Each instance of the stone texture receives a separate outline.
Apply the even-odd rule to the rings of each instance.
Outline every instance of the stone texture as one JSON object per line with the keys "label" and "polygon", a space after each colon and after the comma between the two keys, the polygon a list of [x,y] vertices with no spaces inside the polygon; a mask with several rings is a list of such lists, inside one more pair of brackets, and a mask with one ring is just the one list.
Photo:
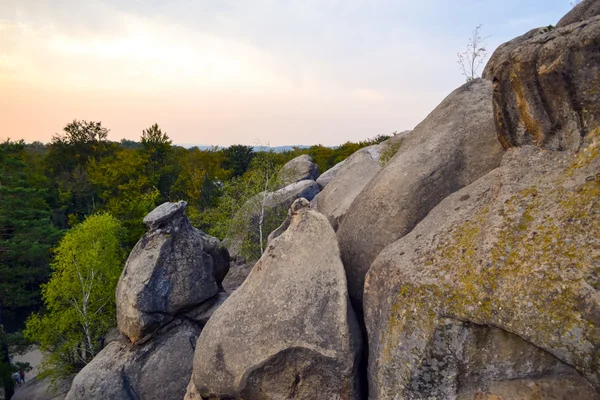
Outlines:
{"label": "stone texture", "polygon": [[192,372],[194,346],[200,332],[200,326],[186,320],[177,320],[158,331],[153,339],[147,342],[133,345],[128,340],[113,342],[103,349],[75,378],[66,400],[129,400],[133,399],[148,400],[182,399],[186,392],[186,387]]}
{"label": "stone texture", "polygon": [[[267,192],[265,202],[265,211],[264,215],[266,223],[267,232],[263,233],[266,240],[268,235],[272,229],[282,223],[285,219],[286,212],[296,199],[305,198],[311,201],[319,192],[319,188],[315,181],[311,180],[304,180],[302,181],[293,183],[285,187],[274,192]],[[225,240],[230,254],[235,257],[242,255],[242,247],[245,240],[250,240],[256,243],[259,241],[258,232],[258,223],[260,216],[264,192],[250,199],[243,205],[236,218],[242,221],[242,225],[245,229],[238,229]],[[256,261],[257,257],[251,261]]]}
{"label": "stone texture", "polygon": [[[600,48],[597,44],[600,40],[600,17],[594,17],[583,22],[574,23],[555,29],[542,28],[533,30],[501,46],[494,52],[483,73],[484,78],[492,80],[494,85],[493,101],[495,121],[499,138],[505,148],[531,144],[554,150],[578,150],[582,139],[600,124]],[[596,2],[589,7],[598,7]]]}
{"label": "stone texture", "polygon": [[352,203],[337,233],[343,261],[346,268],[350,295],[355,299],[355,305],[361,306],[364,277],[372,262],[384,247],[405,235],[441,201],[450,194],[471,183],[499,165],[504,150],[496,138],[491,102],[492,88],[491,81],[475,80],[454,91],[420,124],[410,133],[403,136],[399,150],[389,162],[365,187]]}
{"label": "stone texture", "polygon": [[224,280],[222,284],[225,291],[230,294],[237,290],[245,280],[251,271],[254,264],[248,261],[242,257],[234,257],[231,261],[230,269]]}
{"label": "stone texture", "polygon": [[335,176],[329,183],[312,201],[312,207],[327,217],[335,230],[337,230],[354,200],[375,175],[382,169],[379,159],[383,145],[374,145],[359,150],[350,156],[344,163]]}
{"label": "stone texture", "polygon": [[199,338],[194,358],[193,383],[201,395],[207,397],[258,399],[336,399],[352,399],[356,397],[356,373],[360,344],[360,332],[348,300],[346,281],[334,232],[325,217],[309,209],[307,201],[297,200],[305,206],[295,210],[287,230],[269,244],[266,251],[241,287],[235,291],[209,321]]}
{"label": "stone texture", "polygon": [[64,400],[71,386],[74,376],[56,380],[54,388],[49,378],[41,379],[37,376],[29,380],[26,379],[26,383],[21,387],[15,388],[15,392],[11,400]]}
{"label": "stone texture", "polygon": [[[365,320],[369,338],[369,385],[371,399],[421,399],[420,393],[455,393],[467,393],[474,390],[492,391],[494,396],[481,398],[599,398],[566,364],[570,365],[596,389],[600,390],[600,291],[600,176],[600,148],[596,137],[590,136],[589,147],[575,156],[562,152],[544,151],[532,146],[510,149],[505,156],[501,167],[442,201],[412,232],[387,247],[377,258],[371,267],[366,279],[364,304]],[[506,347],[515,353],[505,356],[508,363],[486,362],[484,353],[475,356],[483,359],[473,364],[457,342],[466,332],[445,333],[448,319],[497,328],[520,337],[531,346],[545,351],[561,362],[556,365],[543,360],[548,358],[530,348],[521,356],[515,343]],[[428,380],[421,369],[428,364],[435,349],[460,356],[455,357],[459,367],[446,364],[436,366],[436,373],[446,378]],[[522,390],[539,390],[546,394],[556,391],[556,397],[513,396],[520,386]],[[474,346],[485,352],[502,356],[501,346],[480,341]],[[472,388],[461,386],[460,382],[471,382]],[[469,380],[479,374],[479,383]]]}
{"label": "stone texture", "polygon": [[316,182],[321,190],[328,185],[329,182],[336,176],[340,169],[344,164],[346,160],[342,160],[344,161],[339,162],[322,174],[319,177],[316,181]]}
{"label": "stone texture", "polygon": [[308,155],[302,155],[293,159],[284,165],[278,173],[277,178],[281,184],[281,188],[294,183],[306,180],[310,180],[315,181],[319,176],[318,166],[312,162],[312,158]]}
{"label": "stone texture", "polygon": [[584,0],[576,6],[559,21],[556,27],[561,28],[571,24],[580,22],[594,17],[600,15],[600,0]]}
{"label": "stone texture", "polygon": [[183,212],[185,205],[168,203],[161,206],[147,216],[145,220],[153,228],[142,237],[131,252],[118,284],[116,293],[117,319],[120,331],[134,343],[171,320],[179,313],[191,309],[217,294],[221,282],[228,270],[229,258],[227,251],[221,247],[219,241],[193,228]]}

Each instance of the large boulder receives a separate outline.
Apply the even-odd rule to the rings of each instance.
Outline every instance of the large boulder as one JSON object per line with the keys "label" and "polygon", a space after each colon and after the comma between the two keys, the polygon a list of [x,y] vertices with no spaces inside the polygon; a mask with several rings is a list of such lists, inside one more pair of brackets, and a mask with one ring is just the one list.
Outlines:
{"label": "large boulder", "polygon": [[319,193],[319,187],[314,180],[303,180],[289,185],[273,192],[262,192],[252,197],[243,205],[235,218],[234,228],[230,232],[229,236],[225,241],[230,255],[235,257],[243,256],[251,261],[256,261],[261,254],[253,254],[243,247],[249,244],[255,249],[262,238],[265,243],[269,233],[285,220],[287,211],[294,201],[300,198],[304,198],[310,201]]}
{"label": "large boulder", "polygon": [[150,229],[138,242],[130,254],[117,286],[116,296],[118,325],[121,332],[135,342],[167,323],[180,313],[195,307],[218,293],[220,285],[227,272],[229,261],[228,252],[221,247],[219,241],[192,227],[184,212],[187,202],[164,203],[145,217],[144,221]]}
{"label": "large boulder", "polygon": [[381,151],[381,145],[374,145],[362,149],[356,152],[347,159],[331,181],[312,201],[312,207],[320,212],[327,217],[335,230],[337,230],[341,222],[346,215],[353,201],[374,176],[382,169],[379,159]]}
{"label": "large boulder", "polygon": [[[494,83],[493,102],[495,121],[499,138],[505,148],[530,144],[553,150],[577,150],[585,137],[600,124],[600,48],[597,44],[600,40],[600,17],[593,17],[582,22],[566,23],[555,29],[545,28],[535,29],[499,47],[494,53],[485,68],[483,76]],[[596,11],[589,15],[596,15],[599,2],[584,2],[572,12],[577,12],[587,5]]]}
{"label": "large boulder", "polygon": [[599,15],[600,15],[600,0],[583,0],[577,5],[568,13],[557,23],[556,27],[559,28],[575,23],[583,21]]}
{"label": "large boulder", "polygon": [[[371,266],[365,285],[364,312],[369,341],[369,384],[371,399],[474,398],[458,396],[473,390],[490,394],[488,398],[526,398],[597,399],[600,384],[600,239],[600,145],[596,142],[575,157],[559,152],[544,151],[532,146],[510,149],[504,159],[501,167],[444,200],[410,233],[386,248]],[[519,336],[527,346],[511,335],[501,342],[469,339],[491,331],[491,327]],[[467,357],[468,345],[477,352]],[[509,354],[503,354],[502,346],[508,346]]]}
{"label": "large boulder", "polygon": [[246,280],[217,311],[209,321],[198,340],[194,360],[194,370],[188,398],[198,398],[197,394],[207,397],[257,399],[337,399],[354,399],[357,394],[357,368],[360,351],[360,331],[349,303],[344,272],[334,231],[325,217],[308,208],[309,202],[300,198],[294,205],[288,229],[270,242],[265,253],[254,267]]}
{"label": "large boulder", "polygon": [[306,180],[310,180],[315,181],[319,176],[318,166],[312,162],[312,158],[308,155],[302,155],[293,159],[284,165],[278,173],[277,177],[278,181],[282,187],[298,182]]}
{"label": "large boulder", "polygon": [[316,181],[316,182],[319,186],[320,190],[321,190],[328,185],[331,180],[336,176],[340,169],[344,164],[346,160],[342,160],[344,161],[339,162],[322,174],[319,177]]}
{"label": "large boulder", "polygon": [[82,370],[77,375],[65,400],[128,400],[133,399],[148,400],[183,399],[192,369],[194,347],[201,329],[200,325],[189,320],[179,319],[160,329],[152,340],[137,344],[132,344],[126,339],[110,343]]}
{"label": "large boulder", "polygon": [[410,133],[403,136],[400,148],[389,162],[365,187],[352,203],[337,233],[343,261],[346,268],[350,295],[356,300],[356,306],[361,305],[364,278],[372,262],[384,247],[405,235],[441,201],[450,194],[471,183],[499,165],[504,150],[496,138],[492,109],[492,83],[484,80],[475,80],[454,91],[420,124]]}

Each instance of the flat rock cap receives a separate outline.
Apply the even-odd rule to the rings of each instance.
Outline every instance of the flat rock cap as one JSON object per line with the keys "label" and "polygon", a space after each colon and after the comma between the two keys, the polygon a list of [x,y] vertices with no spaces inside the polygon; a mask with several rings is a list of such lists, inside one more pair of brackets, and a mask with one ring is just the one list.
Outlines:
{"label": "flat rock cap", "polygon": [[170,202],[166,202],[156,208],[147,215],[143,220],[143,221],[151,230],[157,227],[161,224],[183,213],[187,207],[187,201],[180,201],[175,203]]}

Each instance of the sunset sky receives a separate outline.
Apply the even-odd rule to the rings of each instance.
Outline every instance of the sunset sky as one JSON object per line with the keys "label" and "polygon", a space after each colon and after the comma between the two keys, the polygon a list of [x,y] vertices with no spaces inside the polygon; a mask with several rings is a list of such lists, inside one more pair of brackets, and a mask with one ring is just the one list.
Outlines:
{"label": "sunset sky", "polygon": [[157,122],[178,145],[268,144],[272,145],[315,144],[333,145],[413,128],[451,91],[465,82],[455,61],[475,26],[482,23],[490,53],[498,45],[535,27],[553,24],[571,8],[568,0],[454,0],[119,0],[0,0],[0,138],[47,141],[72,119],[98,120],[111,129],[110,140],[138,139],[145,127]]}

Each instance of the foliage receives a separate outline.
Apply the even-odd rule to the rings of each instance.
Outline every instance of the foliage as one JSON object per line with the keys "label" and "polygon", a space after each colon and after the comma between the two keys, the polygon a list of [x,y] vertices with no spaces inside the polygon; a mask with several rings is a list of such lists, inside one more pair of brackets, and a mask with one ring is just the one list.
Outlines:
{"label": "foliage", "polygon": [[50,271],[49,263],[50,257],[50,250],[58,241],[61,232],[52,225],[50,218],[50,209],[45,200],[45,190],[38,187],[26,165],[27,157],[23,142],[6,142],[0,144],[0,277],[0,323],[6,323],[5,319],[18,321],[20,317],[32,309],[40,306],[41,301],[39,285],[47,281]]}
{"label": "foliage", "polygon": [[239,177],[243,175],[249,167],[255,154],[251,146],[239,145],[232,145],[224,150],[225,158],[223,164],[223,168],[231,171],[233,177]]}
{"label": "foliage", "polygon": [[56,376],[65,375],[86,365],[100,349],[101,338],[116,324],[115,311],[115,289],[121,272],[124,259],[124,252],[121,244],[122,228],[118,220],[108,214],[98,214],[88,217],[85,221],[68,232],[61,241],[55,252],[55,259],[52,265],[53,272],[50,281],[42,287],[45,310],[42,314],[34,313],[28,319],[25,334],[27,338],[40,344],[40,348],[45,354],[44,366],[46,373]]}
{"label": "foliage", "polygon": [[478,77],[480,67],[482,66],[488,55],[487,50],[484,44],[485,40],[490,37],[482,37],[480,32],[482,27],[481,23],[473,30],[472,35],[469,39],[466,51],[457,54],[458,59],[457,63],[460,65],[462,74],[463,74],[468,82],[472,81]]}
{"label": "foliage", "polygon": [[379,161],[382,167],[386,165],[393,158],[400,148],[402,143],[402,139],[398,139],[394,140],[390,140],[384,144],[383,150],[381,152]]}

